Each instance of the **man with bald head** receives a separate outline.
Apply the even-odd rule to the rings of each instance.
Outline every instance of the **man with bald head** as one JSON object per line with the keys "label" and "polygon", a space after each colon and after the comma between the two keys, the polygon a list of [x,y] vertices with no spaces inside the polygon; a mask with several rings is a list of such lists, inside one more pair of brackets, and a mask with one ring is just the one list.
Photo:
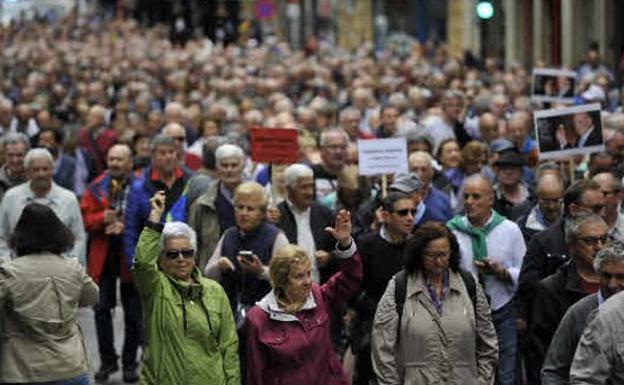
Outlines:
{"label": "man with bald head", "polygon": [[457,215],[446,224],[457,237],[461,256],[460,267],[479,276],[481,284],[490,301],[493,322],[497,333],[500,355],[498,373],[498,383],[502,385],[513,385],[515,380],[516,342],[516,313],[513,299],[518,285],[518,278],[526,248],[522,234],[517,224],[503,217],[492,209],[494,202],[494,191],[488,178],[480,174],[475,174],[465,179],[462,186],[465,215]]}
{"label": "man with bald head", "polygon": [[424,222],[429,220],[436,221],[446,222],[453,216],[450,204],[450,199],[448,195],[437,188],[431,182],[434,174],[433,163],[433,159],[429,153],[422,151],[416,151],[411,153],[408,159],[409,167],[410,171],[417,174],[422,184],[421,194],[423,199],[423,203],[426,207],[424,216],[421,221]]}
{"label": "man with bald head", "polygon": [[161,133],[174,139],[175,143],[178,160],[181,166],[184,166],[193,171],[199,170],[202,166],[202,162],[200,158],[194,154],[187,151],[186,130],[181,124],[174,122],[165,124]]}
{"label": "man with bald head", "polygon": [[479,131],[482,139],[488,146],[496,139],[500,137],[498,120],[492,113],[486,112],[481,115],[479,119]]}
{"label": "man with bald head", "polygon": [[530,116],[526,113],[522,112],[518,112],[511,115],[508,120],[507,127],[507,135],[521,154],[526,155],[532,152],[537,146],[537,142],[530,137],[529,134],[532,125]]}
{"label": "man with bald head", "polygon": [[95,105],[88,110],[85,126],[80,129],[79,134],[79,145],[86,157],[89,165],[89,172],[92,174],[90,179],[102,173],[106,167],[106,160],[108,151],[113,144],[118,141],[118,134],[107,126],[106,115],[107,111],[102,105]]}
{"label": "man with bald head", "polygon": [[124,227],[124,215],[128,190],[134,178],[132,171],[132,151],[126,144],[115,144],[109,150],[107,156],[107,170],[95,179],[87,188],[80,203],[85,228],[89,235],[89,245],[87,271],[100,288],[100,299],[94,310],[101,366],[95,377],[96,381],[106,381],[110,374],[118,370],[118,358],[114,347],[113,326],[111,312],[116,306],[117,279],[119,279],[122,305],[124,310],[125,331],[122,357],[123,375],[124,382],[136,382],[137,352],[141,342],[141,330],[142,324],[140,299],[132,281],[132,276],[123,254],[122,235]]}
{"label": "man with bald head", "polygon": [[620,193],[621,191],[621,184],[616,176],[611,172],[603,172],[595,175],[592,179],[594,181],[599,185],[605,200],[605,213],[604,218],[609,228],[609,232],[608,233],[610,240],[624,241],[624,214],[621,213],[620,209],[622,201]]}
{"label": "man with bald head", "polygon": [[520,216],[516,221],[522,232],[527,245],[533,235],[550,227],[559,223],[562,214],[564,186],[560,176],[552,173],[542,173],[537,181],[536,190],[537,205],[536,203],[527,214]]}

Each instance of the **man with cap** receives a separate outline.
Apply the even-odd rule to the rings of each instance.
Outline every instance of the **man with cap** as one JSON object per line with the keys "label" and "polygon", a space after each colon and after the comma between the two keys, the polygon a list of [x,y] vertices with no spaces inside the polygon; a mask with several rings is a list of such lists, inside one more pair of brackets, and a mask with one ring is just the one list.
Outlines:
{"label": "man with cap", "polygon": [[[411,179],[407,175],[403,177],[397,177],[388,194],[382,201],[382,205],[379,211],[382,223],[378,231],[366,233],[358,238],[356,242],[363,264],[363,279],[360,295],[352,302],[357,315],[349,325],[351,348],[356,357],[354,385],[369,385],[371,381],[376,379],[372,366],[370,348],[370,331],[376,307],[384,292],[388,282],[403,266],[403,257],[406,240],[410,237],[414,221],[418,214],[416,199],[420,204],[420,194],[418,186],[414,191],[414,187],[418,184],[417,179]],[[411,196],[399,189],[408,189],[412,191]]]}
{"label": "man with cap", "polygon": [[[504,153],[510,151],[519,152],[512,141],[505,138],[497,138],[490,144],[489,149],[488,164],[482,168],[482,173],[487,176],[493,183],[496,179],[494,168],[495,168],[494,164],[498,158]],[[528,185],[534,184],[535,176],[534,171],[528,166],[524,165],[522,168],[522,181]]]}
{"label": "man with cap", "polygon": [[497,212],[511,220],[515,220],[519,214],[515,212],[512,218],[512,209],[532,199],[532,194],[529,188],[522,180],[522,168],[525,164],[524,160],[520,154],[514,151],[506,151],[500,155],[494,163],[494,167],[496,178],[496,182],[493,186],[495,196],[494,208]]}
{"label": "man with cap", "polygon": [[390,186],[390,191],[400,192],[408,195],[414,204],[415,210],[413,217],[413,226],[415,227],[430,220],[437,220],[428,209],[423,199],[423,184],[417,173],[412,173],[408,174],[397,174],[394,181]]}

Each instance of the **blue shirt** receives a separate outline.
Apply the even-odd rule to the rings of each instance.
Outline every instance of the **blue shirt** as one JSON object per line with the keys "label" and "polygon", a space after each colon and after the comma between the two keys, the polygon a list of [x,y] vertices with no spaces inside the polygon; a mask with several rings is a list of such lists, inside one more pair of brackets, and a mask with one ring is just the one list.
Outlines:
{"label": "blue shirt", "polygon": [[423,221],[440,221],[445,223],[453,217],[453,215],[450,203],[450,199],[447,194],[446,194],[432,185],[430,185],[427,196],[425,197],[424,202],[426,207],[426,211],[422,220]]}

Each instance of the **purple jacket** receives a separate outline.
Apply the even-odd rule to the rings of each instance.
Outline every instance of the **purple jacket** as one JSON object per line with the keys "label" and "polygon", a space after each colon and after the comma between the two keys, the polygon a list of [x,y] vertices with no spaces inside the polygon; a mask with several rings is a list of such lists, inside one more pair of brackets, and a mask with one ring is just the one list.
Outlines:
{"label": "purple jacket", "polygon": [[357,253],[353,257],[342,261],[340,270],[336,273],[323,285],[313,284],[311,290],[312,295],[300,311],[294,315],[272,311],[276,306],[275,298],[272,292],[248,312],[246,327],[247,351],[247,385],[347,385],[351,383],[336,356],[330,338],[330,313],[357,292],[363,275],[360,257]]}

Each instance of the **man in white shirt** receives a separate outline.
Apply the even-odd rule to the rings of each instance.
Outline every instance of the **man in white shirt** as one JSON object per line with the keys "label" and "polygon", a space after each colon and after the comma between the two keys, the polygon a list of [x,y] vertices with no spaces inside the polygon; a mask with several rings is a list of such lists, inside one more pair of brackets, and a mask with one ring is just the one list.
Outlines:
{"label": "man in white shirt", "polygon": [[325,206],[314,201],[314,178],[312,169],[304,164],[294,164],[285,169],[284,176],[287,192],[287,199],[278,205],[280,216],[277,226],[283,230],[290,243],[298,245],[305,249],[312,262],[312,279],[316,282],[321,282],[323,277],[322,270],[328,263],[330,259],[330,251],[334,249],[332,238],[326,233],[325,228],[332,225],[332,213]]}
{"label": "man in white shirt", "polygon": [[517,337],[515,308],[513,304],[513,298],[518,285],[518,278],[526,248],[522,234],[517,224],[503,217],[492,209],[494,198],[493,188],[488,178],[480,174],[476,174],[465,179],[462,187],[465,211],[465,215],[457,215],[446,224],[457,238],[460,247],[461,259],[460,267],[478,276],[491,305],[493,322],[498,336],[500,356],[498,374],[499,385],[513,385],[515,380],[515,369]]}
{"label": "man in white shirt", "polygon": [[28,181],[7,191],[0,205],[0,260],[14,257],[14,253],[10,248],[8,241],[21,215],[23,208],[28,204],[34,202],[49,206],[63,223],[69,227],[75,238],[74,248],[68,253],[69,257],[77,258],[84,266],[86,262],[86,237],[78,201],[73,193],[55,184],[52,179],[54,161],[48,149],[37,148],[29,151],[25,157],[24,162],[28,177]]}

